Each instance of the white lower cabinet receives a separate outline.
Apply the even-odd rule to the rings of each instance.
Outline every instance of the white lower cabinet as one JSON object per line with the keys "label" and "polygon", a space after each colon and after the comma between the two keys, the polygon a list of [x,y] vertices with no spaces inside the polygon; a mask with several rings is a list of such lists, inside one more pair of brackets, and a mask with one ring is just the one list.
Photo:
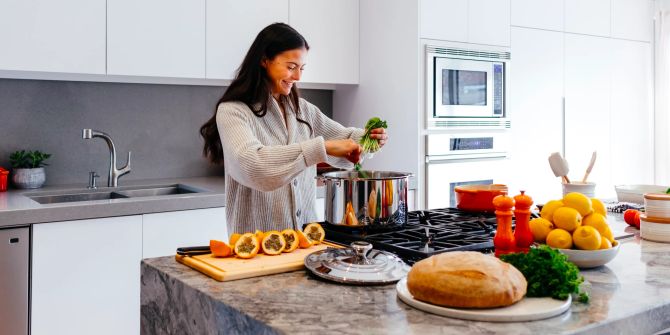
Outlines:
{"label": "white lower cabinet", "polygon": [[31,335],[140,334],[140,263],[143,258],[174,255],[178,246],[208,245],[210,239],[228,240],[224,207],[96,219],[43,223],[33,225],[32,256]]}
{"label": "white lower cabinet", "polygon": [[142,257],[147,258],[175,255],[176,247],[208,245],[210,239],[216,239],[228,242],[228,236],[225,217],[225,207],[213,208],[147,214],[143,214],[143,234]]}
{"label": "white lower cabinet", "polygon": [[142,257],[142,215],[36,224],[33,226],[32,253],[31,331],[31,335],[124,334],[138,334],[140,325],[140,261]]}

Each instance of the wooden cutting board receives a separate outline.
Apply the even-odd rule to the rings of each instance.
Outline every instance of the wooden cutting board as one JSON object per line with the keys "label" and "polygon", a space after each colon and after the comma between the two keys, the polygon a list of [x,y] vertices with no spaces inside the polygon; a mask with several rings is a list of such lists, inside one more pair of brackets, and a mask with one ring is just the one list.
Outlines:
{"label": "wooden cutting board", "polygon": [[325,242],[306,249],[298,249],[290,253],[284,253],[274,256],[269,256],[264,254],[260,254],[253,258],[249,259],[236,258],[235,256],[222,258],[215,257],[211,254],[192,256],[188,256],[176,255],[175,257],[178,262],[190,267],[218,281],[228,281],[293,271],[304,269],[304,260],[306,256],[313,252],[325,249],[328,247],[334,247],[341,248],[341,246]]}

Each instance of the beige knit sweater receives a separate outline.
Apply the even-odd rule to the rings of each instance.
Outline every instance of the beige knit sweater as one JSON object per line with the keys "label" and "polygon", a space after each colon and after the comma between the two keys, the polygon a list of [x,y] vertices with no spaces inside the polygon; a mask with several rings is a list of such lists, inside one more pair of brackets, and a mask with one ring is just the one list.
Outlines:
{"label": "beige knit sweater", "polygon": [[313,135],[307,126],[296,120],[296,112],[291,108],[287,108],[286,124],[276,99],[269,98],[267,115],[258,118],[243,102],[225,102],[218,106],[216,120],[223,148],[224,156],[226,203],[226,217],[229,234],[234,233],[252,232],[257,229],[264,231],[272,230],[301,229],[303,224],[317,220],[315,208],[316,192],[316,163],[327,161],[331,165],[344,168],[352,168],[353,164],[343,159],[327,156],[323,140],[351,138],[358,141],[365,130],[354,128],[346,128],[324,115],[317,107],[303,99],[300,99],[300,118],[308,122],[313,128]]}

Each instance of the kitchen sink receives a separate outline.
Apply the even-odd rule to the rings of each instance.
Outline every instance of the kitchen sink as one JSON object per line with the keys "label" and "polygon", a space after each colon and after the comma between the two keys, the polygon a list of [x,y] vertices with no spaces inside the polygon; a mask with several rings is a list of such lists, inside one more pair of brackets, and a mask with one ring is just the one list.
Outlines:
{"label": "kitchen sink", "polygon": [[86,191],[75,193],[71,191],[67,193],[57,193],[51,192],[26,194],[27,197],[41,204],[47,204],[77,202],[103,200],[132,198],[145,197],[167,196],[197,193],[204,192],[203,190],[180,184],[171,184],[173,185],[141,186],[121,188],[111,191]]}
{"label": "kitchen sink", "polygon": [[201,192],[200,190],[183,185],[177,184],[178,185],[161,186],[157,187],[145,188],[131,189],[119,191],[117,193],[131,198],[138,197],[161,196],[182,194],[197,193]]}
{"label": "kitchen sink", "polygon": [[114,192],[97,192],[93,193],[81,193],[49,195],[41,195],[27,196],[31,199],[41,204],[47,204],[85,201],[106,200],[113,199],[128,198],[128,196]]}

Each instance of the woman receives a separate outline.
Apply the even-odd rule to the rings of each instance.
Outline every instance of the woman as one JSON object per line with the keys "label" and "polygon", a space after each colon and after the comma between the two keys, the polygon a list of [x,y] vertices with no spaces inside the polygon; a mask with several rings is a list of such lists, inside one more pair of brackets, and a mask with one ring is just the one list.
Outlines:
{"label": "woman", "polygon": [[[305,66],[304,60],[309,47],[305,39],[291,27],[282,23],[275,23],[263,29],[255,39],[240,66],[236,77],[218,102],[215,115],[199,129],[205,141],[203,153],[214,163],[224,162],[226,201],[226,213],[229,233],[292,229],[301,229],[303,224],[317,220],[315,209],[316,187],[315,182],[316,164],[325,161],[334,166],[352,169],[352,163],[358,162],[362,150],[358,142],[365,130],[354,128],[345,128],[322,114],[318,108],[300,97],[295,82],[299,81]],[[383,146],[388,136],[382,128],[371,131],[371,137],[378,139]]]}

